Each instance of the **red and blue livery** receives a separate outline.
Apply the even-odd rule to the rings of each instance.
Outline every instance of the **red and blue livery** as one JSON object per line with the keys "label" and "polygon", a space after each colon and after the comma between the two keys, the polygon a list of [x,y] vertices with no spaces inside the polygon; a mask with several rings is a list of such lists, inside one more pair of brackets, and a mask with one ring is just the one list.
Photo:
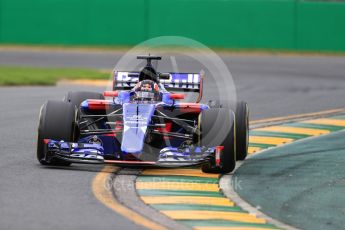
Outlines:
{"label": "red and blue livery", "polygon": [[[148,62],[140,72],[114,71],[113,91],[106,91],[102,94],[94,92],[68,92],[62,101],[47,101],[41,108],[39,119],[37,151],[37,160],[44,165],[66,166],[73,163],[115,164],[122,166],[138,166],[177,167],[199,165],[204,172],[221,173],[229,173],[235,168],[236,160],[244,160],[247,155],[248,143],[248,107],[245,102],[227,103],[219,101],[206,104],[201,103],[203,84],[203,76],[198,73],[158,73],[151,64],[151,60],[161,60],[160,56],[138,56],[138,59],[144,59]],[[194,103],[180,102],[188,92],[195,92],[199,95]]]}

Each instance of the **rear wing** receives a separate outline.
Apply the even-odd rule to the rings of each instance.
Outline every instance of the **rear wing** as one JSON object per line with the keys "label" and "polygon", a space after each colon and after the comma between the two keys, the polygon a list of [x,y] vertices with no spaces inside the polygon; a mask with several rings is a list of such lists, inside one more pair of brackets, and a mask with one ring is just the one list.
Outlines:
{"label": "rear wing", "polygon": [[[198,73],[169,73],[170,77],[169,79],[160,79],[159,82],[163,85],[166,90],[171,91],[195,92],[199,93],[198,103],[201,99],[202,95],[203,88],[202,90],[203,84],[203,75]],[[123,71],[113,71],[113,90],[127,90],[131,89],[138,83],[139,79],[139,72],[135,71],[131,72]]]}

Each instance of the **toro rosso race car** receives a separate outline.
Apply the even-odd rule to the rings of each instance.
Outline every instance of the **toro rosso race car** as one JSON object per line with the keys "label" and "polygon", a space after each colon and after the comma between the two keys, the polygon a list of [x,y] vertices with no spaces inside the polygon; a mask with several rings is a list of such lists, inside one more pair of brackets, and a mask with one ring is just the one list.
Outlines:
{"label": "toro rosso race car", "polygon": [[[247,155],[248,143],[248,105],[244,102],[239,102],[228,105],[217,101],[207,104],[200,103],[202,97],[203,75],[195,73],[158,73],[150,62],[154,60],[161,60],[160,56],[138,56],[138,59],[145,59],[148,64],[139,72],[114,71],[113,86],[113,91],[106,91],[102,94],[93,92],[68,92],[62,101],[47,101],[41,108],[39,118],[37,152],[38,161],[44,165],[68,166],[72,163],[89,163],[114,164],[122,166],[143,166],[166,167],[193,166],[199,165],[204,172],[219,173],[229,173],[235,168],[236,160],[244,160]],[[187,92],[198,92],[198,97],[196,103],[187,103],[181,102]]]}

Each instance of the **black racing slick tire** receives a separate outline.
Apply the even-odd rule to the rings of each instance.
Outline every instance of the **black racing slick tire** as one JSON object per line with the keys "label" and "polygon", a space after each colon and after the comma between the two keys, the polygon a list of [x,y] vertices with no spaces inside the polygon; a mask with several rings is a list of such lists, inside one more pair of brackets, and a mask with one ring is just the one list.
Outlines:
{"label": "black racing slick tire", "polygon": [[248,152],[249,140],[249,108],[246,102],[242,101],[235,102],[227,101],[221,101],[215,100],[217,101],[210,101],[208,105],[212,108],[223,108],[230,109],[235,112],[236,128],[236,159],[239,160],[244,160],[247,156]]}
{"label": "black racing slick tire", "polygon": [[199,118],[200,134],[200,145],[206,147],[225,146],[220,156],[220,162],[219,166],[215,166],[215,158],[211,157],[208,162],[202,165],[202,171],[208,173],[221,173],[223,174],[232,172],[234,170],[236,163],[236,147],[235,124],[235,118],[234,114],[231,110],[223,108],[211,108],[211,109],[202,111]]}
{"label": "black racing slick tire", "polygon": [[64,101],[70,103],[74,106],[79,107],[82,102],[88,99],[97,99],[104,100],[104,96],[100,93],[83,91],[77,91],[75,92],[71,91],[67,93],[64,98]]}
{"label": "black racing slick tire", "polygon": [[249,138],[249,109],[247,103],[243,101],[239,101],[233,109],[234,112],[235,110],[236,124],[236,159],[239,160],[244,160],[247,156],[248,152]]}
{"label": "black racing slick tire", "polygon": [[44,165],[50,165],[67,166],[71,163],[60,159],[52,159],[46,162],[46,152],[44,140],[45,139],[62,140],[67,142],[69,141],[73,141],[74,123],[75,109],[72,104],[61,101],[47,101],[41,108],[39,118],[38,132],[37,149],[37,158],[40,163]]}

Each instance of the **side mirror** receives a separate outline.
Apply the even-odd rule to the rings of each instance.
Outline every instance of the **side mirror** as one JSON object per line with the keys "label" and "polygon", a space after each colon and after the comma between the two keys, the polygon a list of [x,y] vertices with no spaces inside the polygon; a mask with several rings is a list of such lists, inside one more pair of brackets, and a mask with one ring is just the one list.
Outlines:
{"label": "side mirror", "polygon": [[117,97],[119,94],[119,92],[117,91],[104,91],[103,95],[106,97]]}
{"label": "side mirror", "polygon": [[160,73],[159,75],[159,79],[165,80],[169,80],[170,78],[170,74],[168,73]]}

